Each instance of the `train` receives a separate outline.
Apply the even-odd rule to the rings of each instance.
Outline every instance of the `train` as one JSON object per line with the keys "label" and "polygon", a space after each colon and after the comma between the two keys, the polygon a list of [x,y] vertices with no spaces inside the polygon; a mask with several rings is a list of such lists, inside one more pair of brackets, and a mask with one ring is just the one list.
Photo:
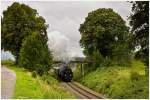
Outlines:
{"label": "train", "polygon": [[71,69],[70,67],[69,69],[69,66],[65,64],[66,65],[62,65],[58,67],[53,67],[54,70],[56,75],[57,75],[57,78],[65,82],[71,82],[73,77],[73,73]]}

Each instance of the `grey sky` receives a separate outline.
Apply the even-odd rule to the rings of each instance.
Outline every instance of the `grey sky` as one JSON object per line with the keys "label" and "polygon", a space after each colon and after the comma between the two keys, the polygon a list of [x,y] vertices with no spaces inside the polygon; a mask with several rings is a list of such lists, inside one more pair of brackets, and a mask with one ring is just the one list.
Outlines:
{"label": "grey sky", "polygon": [[[81,47],[79,46],[80,34],[78,30],[80,25],[80,24],[84,22],[84,18],[88,15],[88,13],[99,8],[110,8],[114,9],[115,12],[119,13],[122,17],[127,23],[128,26],[127,16],[129,16],[131,12],[132,3],[131,5],[129,2],[123,1],[122,2],[120,1],[113,2],[109,1],[76,1],[22,1],[19,2],[24,3],[35,9],[37,9],[38,13],[46,19],[47,24],[49,24],[48,32],[49,40],[50,38],[49,44],[53,51],[57,51],[57,55],[58,54],[62,56],[66,55],[66,53],[70,56],[83,56]],[[6,10],[8,6],[9,6],[14,2],[9,2],[3,1],[2,4],[1,11]]]}

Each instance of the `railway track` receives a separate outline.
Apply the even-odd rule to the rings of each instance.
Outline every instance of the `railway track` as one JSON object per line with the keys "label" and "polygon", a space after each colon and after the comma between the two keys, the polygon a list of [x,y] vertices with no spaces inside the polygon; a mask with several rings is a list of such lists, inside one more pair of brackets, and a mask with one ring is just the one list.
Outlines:
{"label": "railway track", "polygon": [[84,99],[104,99],[106,98],[101,95],[87,88],[76,82],[68,82],[70,83],[65,83],[68,88],[72,89],[73,92],[77,95],[78,95],[79,98]]}

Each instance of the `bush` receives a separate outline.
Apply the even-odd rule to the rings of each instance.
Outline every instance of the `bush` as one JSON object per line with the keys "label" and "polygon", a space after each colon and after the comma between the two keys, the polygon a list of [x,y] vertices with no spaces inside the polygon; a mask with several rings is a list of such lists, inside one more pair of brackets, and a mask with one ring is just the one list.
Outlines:
{"label": "bush", "polygon": [[[73,79],[77,81],[78,80],[82,77],[81,71],[81,67],[80,64],[77,64],[75,71],[73,71]],[[84,69],[85,69],[85,68],[84,67]]]}
{"label": "bush", "polygon": [[42,35],[37,33],[33,33],[33,34],[29,36],[23,41],[21,51],[20,49],[19,60],[19,65],[23,67],[32,71],[36,71],[40,76],[45,72],[48,72],[52,64],[52,59],[51,52],[50,52],[48,47],[47,44],[47,39],[45,39]]}
{"label": "bush", "polygon": [[1,66],[2,65],[12,66],[16,64],[11,60],[2,60],[1,62]]}
{"label": "bush", "polygon": [[84,64],[84,66],[86,69],[85,73],[86,71],[86,73],[97,69],[99,67],[103,66],[104,62],[104,58],[99,51],[95,49],[92,55],[87,57],[86,58],[87,61],[93,61],[87,64]]}
{"label": "bush", "polygon": [[111,65],[112,64],[112,60],[108,57],[106,57],[101,65],[103,66],[107,66],[106,67]]}
{"label": "bush", "polygon": [[57,80],[50,75],[51,74],[45,73],[44,73],[41,78],[41,79],[47,83],[48,84],[54,84],[56,83],[52,83],[56,81]]}
{"label": "bush", "polygon": [[93,61],[93,65],[94,69],[99,68],[97,67],[101,66],[104,61],[103,58],[104,60],[104,58],[98,50],[95,50],[93,54],[93,58],[92,56],[94,63]]}
{"label": "bush", "polygon": [[137,72],[133,71],[131,71],[131,80],[139,80],[140,76]]}
{"label": "bush", "polygon": [[37,77],[37,75],[35,71],[32,72],[32,77],[35,78]]}

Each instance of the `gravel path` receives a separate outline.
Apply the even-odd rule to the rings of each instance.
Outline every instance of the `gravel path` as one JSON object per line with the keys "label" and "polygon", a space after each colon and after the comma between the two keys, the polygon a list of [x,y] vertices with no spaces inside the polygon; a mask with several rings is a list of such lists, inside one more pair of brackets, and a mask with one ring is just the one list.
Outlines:
{"label": "gravel path", "polygon": [[11,70],[2,65],[1,68],[1,98],[4,99],[10,99],[12,97],[14,88],[15,88],[16,76],[16,74]]}

